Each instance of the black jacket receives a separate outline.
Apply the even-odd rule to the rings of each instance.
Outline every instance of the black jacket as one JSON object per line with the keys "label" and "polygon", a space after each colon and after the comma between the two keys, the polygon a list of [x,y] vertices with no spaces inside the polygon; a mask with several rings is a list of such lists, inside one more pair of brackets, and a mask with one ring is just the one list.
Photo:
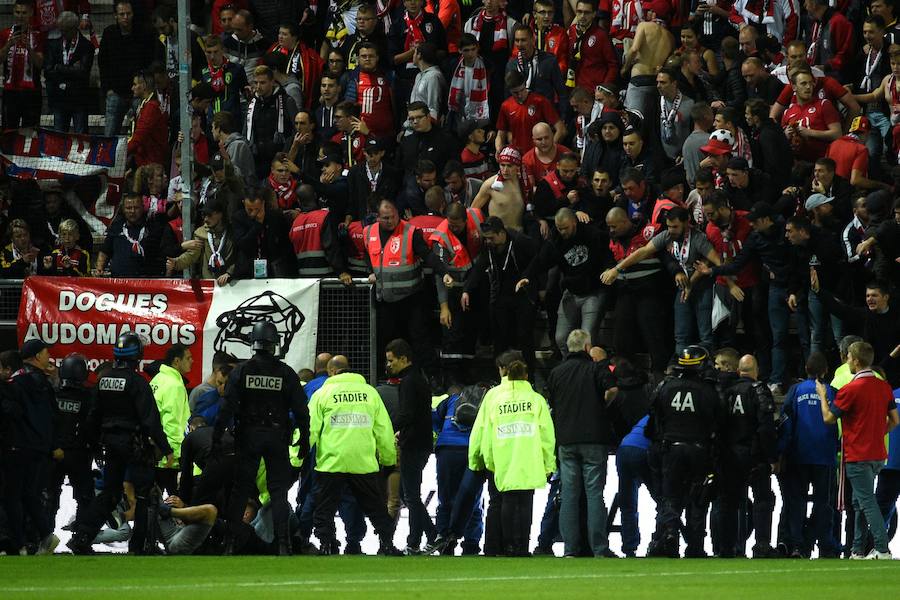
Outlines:
{"label": "black jacket", "polygon": [[548,401],[555,427],[557,445],[563,445],[580,443],[613,445],[617,442],[605,399],[605,391],[613,386],[613,380],[606,361],[595,363],[585,351],[570,353],[563,362],[555,367],[549,375],[547,389]]}
{"label": "black jacket", "polygon": [[46,81],[46,88],[48,103],[52,105],[64,104],[74,109],[81,109],[86,110],[94,106],[96,96],[89,91],[90,74],[94,58],[94,49],[90,41],[79,33],[76,38],[74,49],[67,65],[63,63],[64,49],[64,41],[62,37],[48,41],[43,70]]}
{"label": "black jacket", "polygon": [[812,226],[809,239],[805,245],[799,246],[791,246],[791,270],[789,292],[805,298],[809,287],[810,267],[815,267],[818,275],[821,287],[836,294],[846,286],[846,260],[840,240],[833,232]]}
{"label": "black jacket", "polygon": [[250,218],[243,207],[232,215],[232,226],[236,255],[234,277],[238,279],[254,278],[254,260],[258,258],[267,259],[268,277],[292,277],[297,275],[296,259],[289,237],[289,225],[281,210],[268,208],[262,223]]}
{"label": "black jacket", "polygon": [[[487,277],[490,287],[490,299],[492,303],[502,298],[508,299],[516,296],[515,287],[518,281],[525,276],[525,270],[538,253],[538,243],[530,237],[518,232],[507,230],[508,244],[501,248],[489,248],[485,243],[473,265],[472,274],[466,279],[465,292],[472,293]],[[538,286],[528,286],[527,292],[533,300],[537,298]]]}
{"label": "black jacket", "polygon": [[88,445],[89,441],[87,422],[92,405],[93,396],[90,390],[81,387],[73,388],[66,387],[59,390],[56,395],[56,401],[54,405],[53,434],[53,448],[72,449],[83,449]]}
{"label": "black jacket", "polygon": [[539,253],[526,270],[525,277],[534,281],[551,267],[558,266],[561,272],[563,288],[573,294],[580,295],[591,293],[604,287],[598,275],[615,263],[609,248],[609,239],[603,230],[588,224],[578,222],[575,233],[567,240],[554,230],[549,240],[542,245]]}
{"label": "black jacket", "polygon": [[117,362],[104,376],[99,379],[95,388],[95,399],[92,411],[89,416],[89,428],[94,436],[97,432],[116,438],[138,434],[144,439],[149,438],[165,456],[173,451],[161,424],[161,418],[149,383],[126,364]]}
{"label": "black jacket", "polygon": [[398,165],[403,171],[407,184],[410,180],[414,183],[414,175],[417,164],[420,160],[429,160],[435,164],[439,178],[447,161],[459,158],[460,146],[455,136],[433,124],[431,131],[424,133],[415,132],[401,139],[398,155]]}
{"label": "black jacket", "polygon": [[791,155],[791,148],[782,128],[771,119],[767,118],[761,123],[759,128],[750,132],[749,138],[755,167],[769,175],[776,188],[780,185],[782,190],[787,186],[790,179],[792,162],[783,158]]}
{"label": "black jacket", "polygon": [[401,450],[430,450],[433,443],[433,438],[431,418],[431,391],[427,380],[422,372],[418,367],[412,365],[400,372],[399,399],[399,410],[394,426],[399,435],[398,442]]}
{"label": "black jacket", "polygon": [[747,99],[747,88],[741,72],[741,62],[737,61],[731,68],[720,72],[719,86],[724,92],[724,102],[731,108],[742,109],[743,105]]}
{"label": "black jacket", "polygon": [[134,20],[135,27],[130,35],[123,35],[117,24],[110,25],[103,30],[98,56],[101,90],[105,93],[110,90],[125,98],[132,98],[131,88],[134,75],[139,71],[148,67],[154,61],[154,54],[160,43],[154,34],[136,26],[140,21]]}
{"label": "black jacket", "polygon": [[[346,208],[346,213],[351,215],[354,220],[362,221],[366,215],[377,211],[368,206],[368,199],[372,193],[366,169],[366,163],[362,161],[350,167],[347,177],[349,188],[349,196]],[[402,174],[399,169],[382,162],[382,169],[376,183],[375,192],[384,198],[394,200],[402,188]]]}
{"label": "black jacket", "polygon": [[723,276],[736,275],[747,264],[754,259],[759,260],[768,272],[773,275],[772,283],[780,287],[788,287],[791,277],[791,254],[790,245],[784,237],[784,224],[778,221],[765,234],[755,230],[750,233],[741,250],[731,263],[712,268],[714,276]]}
{"label": "black jacket", "polygon": [[763,201],[774,204],[781,190],[777,190],[775,183],[770,175],[754,167],[750,169],[748,185],[746,188],[735,188],[727,180],[724,186],[724,190],[728,196],[733,209],[749,211],[756,202]]}
{"label": "black jacket", "polygon": [[3,406],[3,419],[6,423],[2,444],[4,448],[33,450],[48,456],[53,447],[53,412],[55,404],[55,393],[46,375],[27,364],[23,370],[14,376],[11,383],[3,383],[0,390]]}
{"label": "black jacket", "polygon": [[724,393],[723,423],[721,443],[725,447],[737,446],[750,448],[752,457],[758,461],[770,464],[776,462],[778,453],[774,416],[775,404],[770,391],[765,383],[741,377]]}

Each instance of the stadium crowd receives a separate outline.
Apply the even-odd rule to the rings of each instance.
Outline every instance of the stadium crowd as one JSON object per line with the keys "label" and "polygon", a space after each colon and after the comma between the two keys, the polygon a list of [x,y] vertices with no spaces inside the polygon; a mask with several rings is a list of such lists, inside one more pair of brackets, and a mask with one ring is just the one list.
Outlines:
{"label": "stadium crowd", "polygon": [[[332,516],[340,509],[348,553],[358,552],[368,515],[387,554],[400,504],[411,513],[407,553],[426,551],[478,553],[482,539],[481,488],[489,483],[484,554],[528,554],[533,490],[550,483],[551,495],[535,552],[549,553],[560,535],[567,555],[611,556],[603,491],[609,454],[616,454],[624,555],[633,556],[639,545],[637,490],[644,483],[658,507],[650,555],[670,555],[703,556],[708,511],[715,555],[743,556],[751,522],[757,556],[888,558],[887,531],[900,489],[900,438],[883,441],[898,419],[891,389],[900,388],[900,319],[891,298],[900,279],[900,27],[894,0],[778,0],[458,2],[454,0],[313,3],[248,0],[191,3],[190,97],[178,97],[178,16],[170,2],[116,1],[115,23],[93,34],[89,2],[15,0],[12,26],[2,31],[3,128],[38,126],[45,104],[56,130],[89,133],[89,115],[103,113],[103,135],[127,137],[128,172],[116,215],[97,241],[91,185],[5,180],[7,245],[0,252],[0,275],[165,277],[185,271],[223,286],[240,279],[282,277],[368,277],[377,314],[377,357],[386,357],[389,381],[371,412],[328,415],[319,386],[350,403],[373,395],[343,357],[322,356],[315,365],[288,365],[306,386],[265,387],[227,356],[217,356],[189,401],[181,376],[191,369],[190,349],[173,345],[148,388],[133,374],[142,341],[117,342],[116,377],[100,372],[93,393],[80,357],[54,368],[40,339],[3,354],[3,503],[12,551],[52,551],[60,485],[67,475],[79,504],[71,549],[81,554],[105,539],[130,539],[132,552],[156,552],[159,538],[170,552],[309,552],[314,527],[321,554],[338,552]],[[191,143],[194,181],[190,182],[194,232],[184,232],[178,149]],[[423,468],[436,453],[439,503],[434,523],[420,497]],[[535,321],[544,312],[553,369],[538,378]],[[488,346],[502,382],[488,391],[476,375],[476,355]],[[266,390],[271,412],[241,412],[247,390]],[[260,496],[248,484],[261,456],[277,457],[279,468],[258,477]],[[104,490],[95,501],[90,462],[103,447]],[[772,544],[773,474],[785,506]],[[259,331],[260,368],[276,369],[270,341]],[[103,414],[127,385],[135,410]],[[298,508],[288,515],[286,493],[300,479]],[[179,132],[181,110],[192,116],[191,132]],[[160,466],[146,473],[152,448]],[[388,431],[397,430],[398,461]]]}

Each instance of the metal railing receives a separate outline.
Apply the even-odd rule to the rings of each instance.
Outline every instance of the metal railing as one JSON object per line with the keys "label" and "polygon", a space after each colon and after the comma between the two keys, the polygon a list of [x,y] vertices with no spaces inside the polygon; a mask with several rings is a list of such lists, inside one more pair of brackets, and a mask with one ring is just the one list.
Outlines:
{"label": "metal railing", "polygon": [[15,328],[17,322],[22,293],[22,288],[23,280],[19,279],[0,279],[0,328]]}

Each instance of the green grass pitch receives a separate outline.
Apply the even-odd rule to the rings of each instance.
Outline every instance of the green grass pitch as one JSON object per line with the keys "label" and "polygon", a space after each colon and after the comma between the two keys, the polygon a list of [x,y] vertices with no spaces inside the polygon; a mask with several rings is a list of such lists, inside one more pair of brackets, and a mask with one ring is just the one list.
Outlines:
{"label": "green grass pitch", "polygon": [[766,600],[839,599],[877,600],[897,597],[900,586],[900,562],[771,560],[557,559],[543,557],[528,559],[424,557],[383,558],[379,557],[144,557],[116,556],[75,557],[58,555],[53,557],[0,557],[0,598],[7,600],[26,598],[45,600],[79,598],[191,599],[252,598],[260,599],[325,597],[332,598],[493,598],[499,600],[542,598],[566,599],[571,598],[686,599],[761,598]]}

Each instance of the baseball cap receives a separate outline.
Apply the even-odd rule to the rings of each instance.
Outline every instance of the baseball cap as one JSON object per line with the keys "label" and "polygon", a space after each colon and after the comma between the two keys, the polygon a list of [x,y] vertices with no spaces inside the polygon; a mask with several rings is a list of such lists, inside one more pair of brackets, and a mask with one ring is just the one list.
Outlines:
{"label": "baseball cap", "polygon": [[51,346],[39,338],[33,338],[24,342],[20,350],[20,356],[23,360],[35,357],[38,354],[42,351],[51,347]]}
{"label": "baseball cap", "polygon": [[323,166],[332,163],[336,163],[343,164],[343,160],[340,156],[336,155],[326,155],[320,158],[316,161]]}
{"label": "baseball cap", "polygon": [[734,137],[732,133],[723,129],[716,129],[710,135],[707,144],[701,147],[701,151],[707,154],[720,155],[731,154],[734,143]]}
{"label": "baseball cap", "polygon": [[868,133],[871,129],[871,124],[869,120],[866,116],[856,116],[851,122],[849,129],[849,133]]}
{"label": "baseball cap", "polygon": [[478,129],[488,129],[490,125],[490,121],[483,119],[468,119],[460,122],[459,129],[460,137],[464,140],[468,139],[468,137]]}
{"label": "baseball cap", "polygon": [[224,169],[224,158],[220,154],[216,154],[210,159],[209,163],[209,167],[214,171],[218,171]]}
{"label": "baseball cap", "polygon": [[385,150],[385,144],[380,138],[372,137],[367,140],[364,149],[365,152],[376,152]]}
{"label": "baseball cap", "polygon": [[193,87],[190,91],[191,98],[197,100],[211,100],[215,97],[215,93],[210,83],[206,82],[200,82]]}
{"label": "baseball cap", "polygon": [[749,221],[753,221],[758,219],[767,217],[771,218],[774,217],[775,213],[772,207],[769,203],[762,201],[755,203],[747,216]]}
{"label": "baseball cap", "polygon": [[203,206],[201,211],[203,215],[209,215],[216,212],[224,213],[225,211],[224,204],[220,198],[214,197],[208,199]]}
{"label": "baseball cap", "polygon": [[748,162],[745,158],[741,157],[734,157],[728,162],[727,167],[728,169],[744,171],[749,171],[750,167]]}
{"label": "baseball cap", "polygon": [[819,193],[815,193],[808,197],[805,203],[805,208],[808,212],[815,208],[831,202],[835,199],[833,197],[829,197]]}

